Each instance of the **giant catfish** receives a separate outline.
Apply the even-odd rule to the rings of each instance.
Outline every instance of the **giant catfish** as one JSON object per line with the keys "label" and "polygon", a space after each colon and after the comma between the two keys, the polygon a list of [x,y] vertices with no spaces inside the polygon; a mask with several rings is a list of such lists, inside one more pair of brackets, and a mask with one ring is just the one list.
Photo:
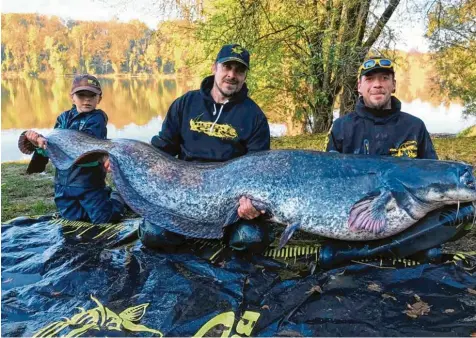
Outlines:
{"label": "giant catfish", "polygon": [[[223,163],[204,164],[185,162],[172,157],[143,142],[125,139],[101,140],[76,131],[56,129],[47,136],[47,154],[58,169],[67,169],[74,163],[88,162],[108,155],[111,162],[112,176],[118,191],[133,210],[151,223],[173,232],[196,238],[222,238],[224,227],[238,221],[237,211],[240,197],[247,196],[258,210],[266,210],[266,215],[274,222],[286,226],[280,241],[281,248],[297,229],[330,238],[359,241],[386,238],[402,231],[411,226],[431,211],[446,205],[476,201],[475,182],[471,166],[458,162],[341,154],[299,150],[274,150],[256,153]],[[18,145],[26,152],[31,152],[31,145],[26,146],[28,141],[21,137]]]}

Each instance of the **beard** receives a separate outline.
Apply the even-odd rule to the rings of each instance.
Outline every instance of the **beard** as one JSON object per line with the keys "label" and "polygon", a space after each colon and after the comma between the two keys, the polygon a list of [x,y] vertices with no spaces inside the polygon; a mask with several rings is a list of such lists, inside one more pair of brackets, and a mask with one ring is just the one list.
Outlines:
{"label": "beard", "polygon": [[385,100],[374,102],[371,100],[369,99],[368,101],[370,102],[365,102],[365,105],[369,108],[379,110],[387,109],[391,109],[391,96],[386,100]]}
{"label": "beard", "polygon": [[[241,88],[239,88],[237,82],[231,84],[235,85],[235,89],[229,90],[226,89],[221,87],[215,79],[215,85],[220,93],[225,97],[231,97],[233,96],[241,90]],[[227,84],[227,82],[223,82],[223,84]]]}

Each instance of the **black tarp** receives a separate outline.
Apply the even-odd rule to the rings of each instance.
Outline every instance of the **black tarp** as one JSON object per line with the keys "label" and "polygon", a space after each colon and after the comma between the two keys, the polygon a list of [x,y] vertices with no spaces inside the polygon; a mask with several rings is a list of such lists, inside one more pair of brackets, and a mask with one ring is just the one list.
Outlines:
{"label": "black tarp", "polygon": [[113,226],[96,226],[41,217],[37,219],[21,218],[2,225],[2,336],[64,335],[100,336],[247,336],[469,336],[476,333],[476,262],[472,256],[458,255],[459,260],[436,265],[411,262],[398,264],[382,261],[360,262],[330,270],[323,270],[316,266],[314,250],[295,250],[299,255],[282,259],[262,255],[242,256],[220,250],[220,245],[197,241],[187,249],[172,253],[153,251],[142,246],[140,242],[124,245],[127,241],[118,242],[137,227],[139,220],[129,220]]}

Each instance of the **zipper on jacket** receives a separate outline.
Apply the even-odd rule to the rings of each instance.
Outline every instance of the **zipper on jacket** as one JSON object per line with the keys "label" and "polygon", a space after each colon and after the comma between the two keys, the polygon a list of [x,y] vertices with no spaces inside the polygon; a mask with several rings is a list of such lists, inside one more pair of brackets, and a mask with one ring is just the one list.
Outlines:
{"label": "zipper on jacket", "polygon": [[364,139],[364,153],[365,155],[369,155],[370,151],[369,153],[369,141],[368,139]]}

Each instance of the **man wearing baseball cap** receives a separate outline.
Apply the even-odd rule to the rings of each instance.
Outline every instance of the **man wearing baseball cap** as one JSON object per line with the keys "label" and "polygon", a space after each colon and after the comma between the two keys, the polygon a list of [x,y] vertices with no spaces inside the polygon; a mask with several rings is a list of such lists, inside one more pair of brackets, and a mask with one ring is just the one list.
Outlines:
{"label": "man wearing baseball cap", "polygon": [[401,103],[396,97],[392,96],[396,89],[396,80],[393,60],[382,57],[373,57],[365,60],[359,68],[358,77],[358,90],[360,95],[354,111],[335,120],[329,134],[327,146],[327,151],[336,151],[342,153],[380,155],[416,158],[438,159],[428,132],[423,121],[412,115],[401,111]]}
{"label": "man wearing baseball cap", "polygon": [[[335,120],[330,132],[326,151],[333,151],[349,154],[364,154],[415,158],[424,159],[437,159],[437,155],[425,125],[420,119],[412,115],[401,111],[401,103],[396,97],[392,96],[396,88],[395,70],[393,61],[384,57],[374,57],[365,60],[360,67],[358,73],[358,90],[360,95],[354,111]],[[346,247],[347,253],[358,252],[361,258],[365,250],[369,250],[369,255],[377,253],[390,254],[394,257],[403,252],[406,256],[415,254],[415,259],[427,261],[436,261],[441,258],[441,244],[461,237],[469,231],[464,227],[449,227],[448,224],[458,224],[463,218],[458,218],[460,205],[449,206],[436,210],[423,218],[409,229],[399,234],[397,240],[392,237],[384,240],[367,242]],[[468,205],[461,205],[461,209],[465,208],[467,219],[471,219],[470,212]],[[342,251],[338,254],[342,257],[346,254]]]}
{"label": "man wearing baseball cap", "polygon": [[[78,165],[73,165],[70,169],[64,170],[56,169],[55,178],[55,204],[61,216],[66,219],[77,221],[88,221],[94,223],[106,223],[118,221],[122,217],[124,206],[122,198],[105,185],[106,173],[102,163],[95,162]],[[107,124],[108,118],[105,112],[96,108],[102,98],[102,90],[99,82],[96,77],[88,74],[82,74],[74,77],[72,84],[70,95],[73,105],[71,109],[61,113],[58,117],[54,128],[77,130],[98,138],[107,139]],[[35,151],[27,170],[28,173],[43,172],[49,159],[44,151],[47,147],[47,139],[33,130],[29,130],[24,133],[24,146]]]}
{"label": "man wearing baseball cap", "polygon": [[[250,54],[246,49],[236,43],[222,46],[212,66],[212,75],[205,78],[202,82],[200,90],[192,90],[175,100],[171,106],[163,123],[161,131],[151,139],[151,144],[162,150],[185,161],[206,162],[224,162],[247,154],[270,149],[270,132],[268,122],[266,117],[260,108],[248,95],[248,90],[245,82],[250,66]],[[250,220],[259,216],[262,212],[255,209],[249,199],[241,197],[237,211],[237,215],[241,218]],[[160,242],[159,235],[155,241]]]}

